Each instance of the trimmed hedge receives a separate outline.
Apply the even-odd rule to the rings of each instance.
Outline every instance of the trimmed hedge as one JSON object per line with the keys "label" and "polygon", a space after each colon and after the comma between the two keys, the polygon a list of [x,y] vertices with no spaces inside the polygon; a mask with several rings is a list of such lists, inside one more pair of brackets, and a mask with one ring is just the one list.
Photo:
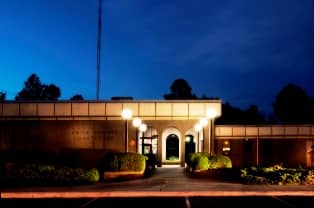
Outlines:
{"label": "trimmed hedge", "polygon": [[103,166],[103,171],[109,171],[107,172],[118,171],[144,171],[146,167],[146,160],[149,158],[145,156],[137,153],[110,153],[105,156]]}
{"label": "trimmed hedge", "polygon": [[62,185],[87,184],[90,184],[98,182],[100,177],[98,170],[94,168],[90,169],[74,168],[66,166],[59,166],[40,164],[13,163],[12,163],[7,163],[1,167],[1,173],[0,178],[4,183],[13,184],[17,184],[21,185],[25,184],[29,184],[33,185],[38,184],[45,185],[49,184]]}
{"label": "trimmed hedge", "polygon": [[241,178],[243,183],[248,184],[280,184],[278,185],[285,184],[314,184],[314,169],[305,169],[301,168],[297,169],[289,168],[285,168],[279,165],[274,165],[276,166],[266,167],[253,167],[241,169]]}
{"label": "trimmed hedge", "polygon": [[200,152],[196,153],[190,153],[188,157],[186,162],[189,169],[191,169],[193,171],[202,171],[211,169],[215,169],[232,168],[232,163],[229,157],[228,156],[220,155],[210,155],[209,153],[205,152]]}

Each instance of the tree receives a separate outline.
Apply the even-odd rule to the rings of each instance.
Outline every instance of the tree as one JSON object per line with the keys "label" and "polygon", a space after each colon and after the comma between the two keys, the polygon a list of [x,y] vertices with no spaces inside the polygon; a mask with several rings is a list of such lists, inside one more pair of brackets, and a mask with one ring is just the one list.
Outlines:
{"label": "tree", "polygon": [[241,110],[240,108],[234,107],[229,103],[228,102],[222,104],[222,113],[221,117],[217,118],[215,123],[218,124],[259,124],[266,123],[264,116],[259,110],[257,106],[256,105],[252,105],[248,108],[245,110]]}
{"label": "tree", "polygon": [[305,123],[309,121],[310,119],[309,113],[310,111],[310,99],[302,88],[296,85],[292,84],[288,84],[282,88],[276,97],[274,104],[273,102],[273,107],[274,113],[281,123]]}
{"label": "tree", "polygon": [[69,99],[71,100],[84,100],[83,96],[80,94],[76,94]]}
{"label": "tree", "polygon": [[168,94],[164,94],[164,99],[168,100],[175,99],[197,99],[196,95],[191,93],[192,89],[186,80],[182,79],[175,79],[170,88],[171,92]]}
{"label": "tree", "polygon": [[0,101],[4,101],[6,98],[6,93],[2,92],[0,92]]}
{"label": "tree", "polygon": [[60,96],[61,95],[59,87],[53,84],[45,85],[47,84],[42,84],[39,78],[36,74],[31,74],[29,78],[24,82],[24,88],[16,95],[15,99],[18,100],[57,100]]}
{"label": "tree", "polygon": [[51,84],[49,85],[43,85],[42,88],[42,99],[45,100],[57,100],[60,96],[61,95],[59,87],[55,86],[57,85]]}

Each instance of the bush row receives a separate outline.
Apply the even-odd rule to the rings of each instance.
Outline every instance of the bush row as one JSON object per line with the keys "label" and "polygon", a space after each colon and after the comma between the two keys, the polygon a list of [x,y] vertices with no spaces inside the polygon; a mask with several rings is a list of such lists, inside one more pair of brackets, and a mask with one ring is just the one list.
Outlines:
{"label": "bush row", "polygon": [[209,153],[205,152],[200,152],[196,153],[190,153],[188,157],[186,162],[189,169],[191,169],[193,171],[200,171],[204,170],[215,169],[232,168],[232,164],[231,160],[228,156],[220,155],[210,155]]}
{"label": "bush row", "polygon": [[103,171],[109,171],[107,172],[116,171],[145,171],[146,165],[146,160],[148,160],[148,157],[137,153],[109,153],[105,155],[104,160],[103,167]]}
{"label": "bush row", "polygon": [[241,169],[241,179],[243,183],[248,184],[280,184],[278,185],[285,184],[314,184],[314,170],[312,169],[307,169],[301,168],[297,169],[289,168],[285,168],[279,165],[274,165],[276,166],[266,167],[253,167]]}
{"label": "bush row", "polygon": [[33,185],[36,184],[54,184],[58,185],[77,184],[89,184],[98,182],[100,177],[99,172],[96,168],[90,169],[75,168],[64,166],[45,165],[39,164],[15,163],[7,163],[1,166],[1,174],[0,176],[2,183],[17,184],[22,185],[26,183]]}

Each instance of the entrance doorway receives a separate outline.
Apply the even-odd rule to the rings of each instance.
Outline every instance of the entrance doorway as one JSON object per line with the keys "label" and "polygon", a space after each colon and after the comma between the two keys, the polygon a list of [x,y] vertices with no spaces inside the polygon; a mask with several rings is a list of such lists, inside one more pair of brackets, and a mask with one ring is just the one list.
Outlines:
{"label": "entrance doorway", "polygon": [[166,160],[174,161],[178,161],[179,159],[179,140],[178,136],[174,134],[170,134],[166,139]]}
{"label": "entrance doorway", "polygon": [[196,149],[196,145],[195,140],[193,135],[186,135],[185,138],[185,160],[186,162],[190,153],[194,153]]}
{"label": "entrance doorway", "polygon": [[181,161],[181,152],[182,154],[181,145],[181,134],[179,130],[177,128],[173,127],[170,127],[163,130],[162,137],[162,164],[179,164]]}

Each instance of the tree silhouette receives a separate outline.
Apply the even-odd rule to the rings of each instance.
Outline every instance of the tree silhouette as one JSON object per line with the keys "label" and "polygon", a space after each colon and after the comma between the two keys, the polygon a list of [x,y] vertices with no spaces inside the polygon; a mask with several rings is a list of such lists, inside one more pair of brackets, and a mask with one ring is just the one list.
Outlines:
{"label": "tree silhouette", "polygon": [[191,93],[192,89],[186,80],[182,79],[175,79],[170,88],[171,92],[168,94],[164,94],[164,99],[168,100],[175,99],[197,99],[196,95]]}
{"label": "tree silhouette", "polygon": [[0,101],[4,101],[6,98],[6,93],[2,92],[0,92]]}
{"label": "tree silhouette", "polygon": [[222,113],[221,117],[217,118],[215,122],[217,124],[259,124],[266,123],[264,116],[259,110],[257,106],[255,105],[251,105],[248,109],[244,110],[239,109],[241,108],[234,107],[229,103],[227,102],[222,104]]}
{"label": "tree silhouette", "polygon": [[83,96],[80,94],[76,94],[74,95],[69,99],[72,100],[84,100]]}
{"label": "tree silhouette", "polygon": [[57,100],[60,96],[61,95],[59,87],[53,84],[45,85],[47,84],[42,84],[39,78],[36,74],[31,74],[29,78],[24,82],[24,88],[16,95],[15,99],[18,100]]}
{"label": "tree silhouette", "polygon": [[310,99],[302,88],[296,85],[292,84],[288,84],[281,89],[279,93],[276,97],[274,104],[273,102],[273,107],[274,113],[281,123],[302,123],[307,122],[311,119],[309,114],[310,110]]}

